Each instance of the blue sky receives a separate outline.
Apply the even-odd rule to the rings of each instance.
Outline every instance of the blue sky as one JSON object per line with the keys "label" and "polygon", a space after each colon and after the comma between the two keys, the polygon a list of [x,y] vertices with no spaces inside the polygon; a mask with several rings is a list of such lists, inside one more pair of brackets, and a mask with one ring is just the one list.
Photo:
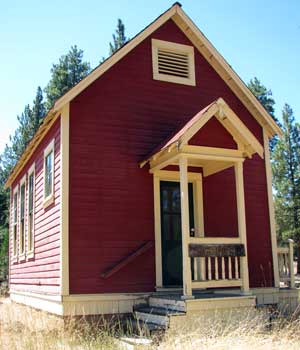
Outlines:
{"label": "blue sky", "polygon": [[[51,66],[60,56],[68,51],[71,45],[77,44],[85,53],[85,59],[91,62],[92,67],[97,65],[102,56],[108,56],[108,44],[115,29],[118,17],[125,22],[127,36],[132,37],[168,8],[174,1],[155,0],[139,1],[64,0],[56,1],[12,0],[8,1],[0,0],[1,9],[0,16],[0,153],[17,125],[17,115],[23,111],[25,104],[32,102],[38,85],[44,88],[49,79]],[[267,87],[272,89],[276,105],[276,113],[279,117],[284,103],[288,102],[292,107],[297,120],[300,121],[300,0],[283,0],[244,0],[228,1],[220,0],[182,0],[183,8],[246,83],[256,75]]]}

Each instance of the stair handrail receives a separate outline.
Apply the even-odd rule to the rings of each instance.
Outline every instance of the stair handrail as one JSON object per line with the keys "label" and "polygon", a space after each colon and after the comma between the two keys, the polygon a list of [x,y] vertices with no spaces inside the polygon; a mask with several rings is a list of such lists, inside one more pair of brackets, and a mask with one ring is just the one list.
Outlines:
{"label": "stair handrail", "polygon": [[154,242],[152,241],[147,241],[142,243],[134,252],[129,254],[129,255],[122,259],[113,266],[111,267],[101,274],[102,279],[107,279],[126,266],[132,261],[139,256],[143,254],[148,251],[148,250],[154,246]]}

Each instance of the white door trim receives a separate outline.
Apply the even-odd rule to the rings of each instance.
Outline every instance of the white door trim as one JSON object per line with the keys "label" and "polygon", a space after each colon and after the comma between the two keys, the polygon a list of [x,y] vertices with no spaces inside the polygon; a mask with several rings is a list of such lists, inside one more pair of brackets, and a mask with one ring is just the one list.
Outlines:
{"label": "white door trim", "polygon": [[[180,176],[179,171],[158,170],[153,173],[154,202],[154,209],[155,231],[155,254],[156,276],[156,288],[163,288],[162,254],[161,241],[161,219],[160,196],[160,181],[171,181],[180,182]],[[188,181],[193,183],[194,210],[195,230],[195,237],[204,237],[204,226],[203,203],[203,195],[202,174],[198,173],[188,172]]]}

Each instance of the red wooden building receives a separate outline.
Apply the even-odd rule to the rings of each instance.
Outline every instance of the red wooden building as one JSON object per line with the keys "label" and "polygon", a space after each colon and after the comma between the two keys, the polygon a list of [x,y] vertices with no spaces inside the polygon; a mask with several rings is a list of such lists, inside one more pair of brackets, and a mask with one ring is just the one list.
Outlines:
{"label": "red wooden building", "polygon": [[279,284],[268,140],[282,131],[220,54],[176,3],[56,102],[10,175],[6,185],[11,188],[10,245],[10,293],[12,300],[62,315],[75,314],[123,313],[132,311],[132,306],[158,291],[178,291],[184,300],[190,300],[200,291],[232,290],[243,296],[275,294]]}

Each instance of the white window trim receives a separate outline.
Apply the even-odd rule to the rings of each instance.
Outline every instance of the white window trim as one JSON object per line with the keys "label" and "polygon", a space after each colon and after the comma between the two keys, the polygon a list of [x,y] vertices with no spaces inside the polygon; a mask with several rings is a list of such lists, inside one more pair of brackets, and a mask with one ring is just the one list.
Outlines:
{"label": "white window trim", "polygon": [[[163,81],[186,85],[195,86],[196,85],[195,72],[195,67],[194,48],[193,46],[185,45],[172,42],[165,41],[154,39],[152,39],[152,57],[153,75],[153,79]],[[166,74],[159,73],[158,66],[158,49],[164,49],[172,51],[177,52],[188,54],[189,62],[189,71],[190,77],[186,78],[173,76]]]}
{"label": "white window trim", "polygon": [[[19,204],[19,262],[21,262],[25,260],[26,248],[26,205],[26,175],[24,175],[20,182],[19,187],[19,200],[18,198]],[[21,226],[21,189],[23,185],[25,186],[24,197],[24,226],[23,224],[24,233],[23,240],[24,250],[22,253],[21,250],[21,230],[20,232]]]}
{"label": "white window trim", "polygon": [[[53,139],[44,150],[43,165],[43,197],[44,199],[43,204],[44,208],[48,207],[50,205],[54,202],[54,182],[55,162],[55,158],[54,154],[55,148],[55,139]],[[45,168],[45,161],[46,157],[52,152],[52,162],[53,166],[52,177],[52,189],[51,194],[46,197],[45,196],[45,178],[46,180],[45,173],[46,169]]]}
{"label": "white window trim", "polygon": [[[18,204],[19,196],[18,191],[19,193],[19,185],[16,185],[16,186],[13,192],[13,197],[12,202],[13,206],[12,211],[12,262],[16,262],[17,261],[18,253],[18,226],[19,222],[18,213]],[[14,216],[15,194],[17,194],[17,216],[16,221],[15,223]],[[16,242],[14,239],[14,228],[16,222]],[[16,252],[14,255],[14,251]]]}
{"label": "white window trim", "polygon": [[[27,189],[27,259],[30,259],[34,257],[34,243],[35,225],[34,221],[35,217],[35,185],[36,181],[35,176],[35,163],[33,163],[31,167],[29,169],[27,173],[28,184]],[[33,215],[32,224],[32,233],[33,231],[32,238],[32,248],[30,251],[29,246],[29,179],[32,174],[33,176],[33,209],[32,217]]]}

